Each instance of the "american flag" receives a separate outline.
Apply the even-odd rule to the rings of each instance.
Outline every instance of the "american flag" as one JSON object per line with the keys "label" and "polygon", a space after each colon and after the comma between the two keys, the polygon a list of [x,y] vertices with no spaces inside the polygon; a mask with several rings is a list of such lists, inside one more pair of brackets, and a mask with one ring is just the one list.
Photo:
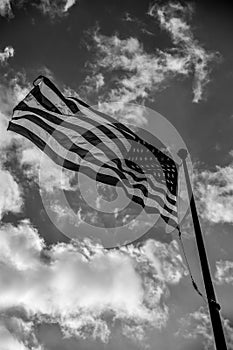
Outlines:
{"label": "american flag", "polygon": [[41,76],[35,80],[33,89],[29,93],[14,109],[12,118],[7,129],[22,135],[30,140],[51,158],[54,162],[63,167],[77,172],[81,172],[100,183],[122,187],[127,197],[140,206],[148,213],[159,214],[167,224],[175,228],[178,224],[177,207],[177,189],[178,175],[177,166],[173,159],[157,148],[140,137],[129,128],[112,117],[92,108],[76,97],[65,97],[59,90],[48,78]]}

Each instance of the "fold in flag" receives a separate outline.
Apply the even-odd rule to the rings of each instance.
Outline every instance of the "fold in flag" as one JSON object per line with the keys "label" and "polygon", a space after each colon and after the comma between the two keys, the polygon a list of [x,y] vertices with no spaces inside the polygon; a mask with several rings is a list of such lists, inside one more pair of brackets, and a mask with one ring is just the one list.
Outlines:
{"label": "fold in flag", "polygon": [[173,159],[140,137],[126,126],[113,118],[92,108],[76,97],[65,97],[48,78],[41,76],[34,81],[34,87],[30,92],[14,109],[12,118],[7,129],[22,135],[30,140],[51,158],[54,162],[63,167],[77,172],[81,172],[100,183],[121,187],[128,198],[139,205],[148,213],[159,214],[167,224],[175,228],[178,224],[177,205],[177,189],[178,175],[177,166]]}

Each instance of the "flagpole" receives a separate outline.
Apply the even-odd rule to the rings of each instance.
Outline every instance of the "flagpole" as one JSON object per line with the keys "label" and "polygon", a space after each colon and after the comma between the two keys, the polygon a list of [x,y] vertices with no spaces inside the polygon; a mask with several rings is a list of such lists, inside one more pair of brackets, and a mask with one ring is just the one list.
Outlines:
{"label": "flagpole", "polygon": [[203,278],[207,297],[208,301],[209,310],[212,326],[215,342],[216,350],[227,350],[227,346],[226,343],[223,329],[220,314],[220,306],[217,302],[211,276],[209,265],[206,252],[202,233],[196,207],[189,176],[186,160],[188,152],[184,149],[178,150],[178,156],[182,159],[183,166],[187,187],[190,203],[190,207],[193,221],[196,240],[202,271]]}

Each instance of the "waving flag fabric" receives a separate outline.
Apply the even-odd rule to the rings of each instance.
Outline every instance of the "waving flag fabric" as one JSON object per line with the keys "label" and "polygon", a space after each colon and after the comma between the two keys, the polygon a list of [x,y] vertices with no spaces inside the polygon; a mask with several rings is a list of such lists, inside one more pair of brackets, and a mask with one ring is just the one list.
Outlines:
{"label": "waving flag fabric", "polygon": [[78,172],[80,171],[98,182],[121,187],[129,198],[143,208],[148,213],[158,213],[170,226],[177,227],[177,187],[178,175],[176,163],[167,155],[141,138],[126,126],[115,119],[92,108],[76,97],[65,97],[47,77],[39,76],[34,83],[34,87],[26,97],[14,109],[13,116],[9,124],[8,129],[24,136],[30,140],[51,158],[54,162],[63,167]]}

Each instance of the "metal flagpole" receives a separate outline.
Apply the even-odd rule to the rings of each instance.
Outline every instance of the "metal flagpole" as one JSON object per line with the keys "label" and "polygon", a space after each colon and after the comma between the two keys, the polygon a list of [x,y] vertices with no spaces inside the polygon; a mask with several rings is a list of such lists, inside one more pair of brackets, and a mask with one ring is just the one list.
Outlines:
{"label": "metal flagpole", "polygon": [[217,302],[213,285],[208,261],[201,229],[199,221],[196,207],[193,194],[188,171],[186,160],[188,152],[184,149],[178,150],[178,156],[182,159],[184,171],[190,203],[190,207],[193,221],[196,240],[202,271],[203,278],[207,297],[208,301],[209,310],[212,326],[215,342],[216,350],[227,350],[227,347],[223,330],[220,314],[220,306]]}

